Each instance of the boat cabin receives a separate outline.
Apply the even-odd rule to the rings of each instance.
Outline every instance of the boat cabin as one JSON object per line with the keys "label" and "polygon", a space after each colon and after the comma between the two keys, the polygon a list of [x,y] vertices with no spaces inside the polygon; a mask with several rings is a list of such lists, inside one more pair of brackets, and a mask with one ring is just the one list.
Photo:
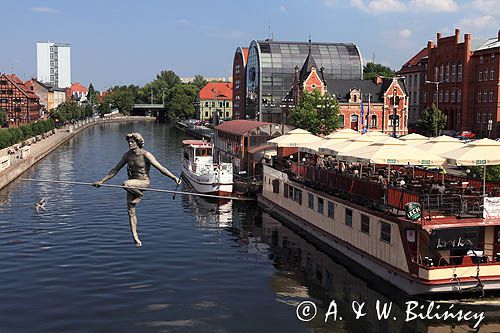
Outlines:
{"label": "boat cabin", "polygon": [[184,140],[183,142],[184,146],[183,153],[183,158],[193,163],[201,162],[204,163],[212,163],[212,155],[213,151],[211,143],[203,140]]}

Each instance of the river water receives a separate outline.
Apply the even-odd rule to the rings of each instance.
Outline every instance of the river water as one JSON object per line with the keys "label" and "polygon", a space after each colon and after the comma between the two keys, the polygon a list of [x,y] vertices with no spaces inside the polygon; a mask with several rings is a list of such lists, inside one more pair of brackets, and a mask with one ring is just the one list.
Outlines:
{"label": "river water", "polygon": [[[337,261],[262,211],[252,202],[217,203],[189,196],[177,196],[175,200],[169,194],[149,192],[138,206],[138,229],[143,248],[135,248],[130,234],[123,190],[85,186],[40,184],[17,180],[0,192],[0,332],[401,332],[464,332],[471,328],[465,324],[456,326],[451,322],[420,320],[405,323],[404,302],[410,300],[392,289],[381,286],[369,277],[360,278],[341,265]],[[93,127],[78,135],[43,160],[22,177],[90,182],[102,177],[120,158],[127,148],[124,134],[137,131],[144,135],[147,150],[151,151],[160,162],[176,174],[180,173],[181,141],[187,137],[169,125],[138,122],[125,124],[105,124]],[[318,304],[318,316],[309,322],[297,320],[296,305],[308,300]],[[152,169],[152,188],[175,189],[175,183]],[[375,309],[376,301],[393,305],[390,319],[378,320]],[[500,322],[494,308],[489,312],[481,331],[500,328],[494,322]],[[332,299],[337,306],[339,314],[336,321],[324,322],[325,314]],[[365,316],[356,320],[351,307],[353,301],[366,302]],[[47,211],[36,212],[34,203],[44,197],[48,198]],[[126,177],[125,169],[107,183],[120,184]]]}

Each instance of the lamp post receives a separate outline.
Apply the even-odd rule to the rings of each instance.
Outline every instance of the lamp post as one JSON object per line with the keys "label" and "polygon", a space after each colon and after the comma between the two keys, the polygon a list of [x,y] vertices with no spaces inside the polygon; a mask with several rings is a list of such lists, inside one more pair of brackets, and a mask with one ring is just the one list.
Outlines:
{"label": "lamp post", "polygon": [[[436,86],[436,107],[439,111],[439,86],[440,82],[438,81],[430,81],[426,80],[425,83],[428,84],[435,84]],[[434,123],[435,137],[439,136],[438,135],[438,127],[436,122],[436,120],[437,122],[436,115],[434,117]]]}

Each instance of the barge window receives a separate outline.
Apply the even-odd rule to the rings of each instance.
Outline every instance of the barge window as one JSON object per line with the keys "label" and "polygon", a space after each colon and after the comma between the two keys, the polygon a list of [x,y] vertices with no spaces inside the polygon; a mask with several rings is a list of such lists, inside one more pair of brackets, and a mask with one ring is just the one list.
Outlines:
{"label": "barge window", "polygon": [[391,226],[389,223],[383,222],[381,220],[381,240],[385,242],[390,243],[391,241]]}
{"label": "barge window", "polygon": [[294,189],[294,201],[295,201],[301,205],[302,205],[302,190],[295,188]]}
{"label": "barge window", "polygon": [[328,203],[328,217],[334,219],[334,203],[330,201]]}
{"label": "barge window", "polygon": [[318,197],[318,208],[317,208],[319,213],[324,214],[324,199],[320,197]]}
{"label": "barge window", "polygon": [[279,191],[280,183],[279,179],[275,179],[272,181],[273,193],[279,194]]}
{"label": "barge window", "polygon": [[351,209],[347,209],[346,207],[345,218],[345,224],[350,227],[352,228],[352,223],[353,211]]}
{"label": "barge window", "polygon": [[361,214],[361,232],[366,233],[364,234],[369,234],[370,232],[370,221],[369,216]]}
{"label": "barge window", "polygon": [[308,193],[308,205],[310,209],[314,209],[314,195],[312,193]]}

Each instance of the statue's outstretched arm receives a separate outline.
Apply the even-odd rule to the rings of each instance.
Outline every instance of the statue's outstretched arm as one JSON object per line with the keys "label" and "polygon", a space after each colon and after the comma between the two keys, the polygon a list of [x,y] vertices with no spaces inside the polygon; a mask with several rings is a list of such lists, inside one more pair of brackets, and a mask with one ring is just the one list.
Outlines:
{"label": "statue's outstretched arm", "polygon": [[180,179],[179,179],[172,173],[166,168],[161,165],[156,159],[152,153],[148,152],[145,155],[145,156],[149,161],[152,166],[153,166],[163,174],[168,177],[169,177],[177,183],[180,183]]}
{"label": "statue's outstretched arm", "polygon": [[109,171],[107,175],[106,175],[101,179],[95,183],[94,182],[94,186],[98,186],[103,183],[115,176],[119,171],[127,162],[127,153],[125,153],[121,159],[116,165],[116,166]]}

